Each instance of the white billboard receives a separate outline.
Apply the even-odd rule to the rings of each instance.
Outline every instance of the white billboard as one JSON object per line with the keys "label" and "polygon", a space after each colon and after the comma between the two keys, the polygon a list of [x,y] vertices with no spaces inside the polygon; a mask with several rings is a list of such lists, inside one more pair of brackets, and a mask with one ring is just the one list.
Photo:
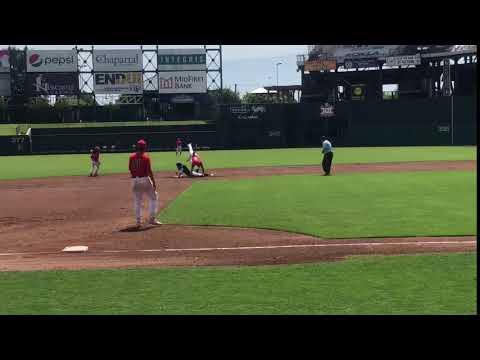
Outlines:
{"label": "white billboard", "polygon": [[143,94],[143,78],[141,72],[109,72],[107,73],[95,73],[94,78],[94,91],[98,94]]}
{"label": "white billboard", "polygon": [[206,93],[207,89],[207,76],[205,71],[173,71],[168,72],[159,72],[158,79],[159,87],[158,85],[159,93],[163,94],[180,93]]}
{"label": "white billboard", "polygon": [[206,63],[206,50],[202,48],[194,48],[190,49],[158,49],[157,65],[159,71],[168,71],[191,70],[201,70],[206,71],[207,66]]}
{"label": "white billboard", "polygon": [[421,48],[422,54],[452,53],[456,53],[464,51],[471,51],[476,52],[476,45],[360,45],[309,45],[309,55],[316,55],[338,60],[336,62],[342,62],[346,59],[359,59],[378,58],[383,59],[387,57],[410,55],[415,55]]}
{"label": "white billboard", "polygon": [[94,71],[105,72],[109,71],[116,72],[123,72],[142,71],[143,67],[143,58],[141,50],[134,50],[123,49],[121,50],[93,50],[93,67]]}
{"label": "white billboard", "polygon": [[9,56],[9,52],[8,49],[0,49],[0,73],[10,72]]}
{"label": "white billboard", "polygon": [[75,50],[35,50],[27,49],[27,72],[77,72],[77,54]]}
{"label": "white billboard", "polygon": [[0,96],[10,96],[11,94],[10,75],[11,74],[0,74]]}
{"label": "white billboard", "polygon": [[417,55],[410,55],[391,57],[387,57],[386,60],[386,65],[389,66],[402,66],[415,65],[419,65],[421,62],[420,54],[415,54]]}

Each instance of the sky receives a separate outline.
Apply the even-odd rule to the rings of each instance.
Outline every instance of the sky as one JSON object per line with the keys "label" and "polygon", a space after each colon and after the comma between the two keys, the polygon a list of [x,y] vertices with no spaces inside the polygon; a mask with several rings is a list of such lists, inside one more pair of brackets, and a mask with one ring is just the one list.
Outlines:
{"label": "sky", "polygon": [[[230,88],[233,90],[237,83],[237,91],[242,94],[260,87],[272,85],[276,85],[276,64],[280,62],[282,63],[278,68],[278,85],[301,85],[300,72],[297,72],[296,59],[296,55],[307,53],[307,45],[223,45],[222,52],[223,82],[224,88]],[[76,45],[35,45],[27,47],[38,50],[49,49],[71,49]],[[139,48],[139,45],[95,45],[95,48],[113,49],[130,48]],[[167,46],[159,45],[159,48],[180,48],[203,47],[203,45],[169,45]],[[78,45],[79,48],[89,48],[91,45]],[[154,48],[154,45],[144,45],[144,48]],[[5,48],[10,45],[0,45],[0,48]],[[18,47],[22,48],[26,45],[12,45]]]}

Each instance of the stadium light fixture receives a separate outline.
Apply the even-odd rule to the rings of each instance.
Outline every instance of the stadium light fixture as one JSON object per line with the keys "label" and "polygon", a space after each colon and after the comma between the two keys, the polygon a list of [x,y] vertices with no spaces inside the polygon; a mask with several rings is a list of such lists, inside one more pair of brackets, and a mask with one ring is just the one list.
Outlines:
{"label": "stadium light fixture", "polygon": [[278,69],[279,65],[282,65],[282,63],[280,62],[276,64],[276,77],[277,89],[278,91],[279,82]]}

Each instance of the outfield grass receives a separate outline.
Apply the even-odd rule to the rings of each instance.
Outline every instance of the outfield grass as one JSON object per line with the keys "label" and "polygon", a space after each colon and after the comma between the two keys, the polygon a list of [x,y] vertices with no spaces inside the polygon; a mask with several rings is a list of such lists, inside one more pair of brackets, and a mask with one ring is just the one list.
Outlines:
{"label": "outfield grass", "polygon": [[390,257],[373,256],[352,258],[346,261],[302,265],[250,267],[223,267],[168,269],[102,270],[23,272],[0,272],[0,314],[343,314],[476,314],[476,254],[445,254],[440,255],[409,255]]}
{"label": "outfield grass", "polygon": [[476,235],[476,174],[472,171],[452,172],[422,172],[355,174],[340,174],[330,177],[315,175],[293,175],[240,180],[197,182],[184,192],[160,214],[160,219],[166,223],[206,225],[221,225],[285,230],[327,238],[469,235]]}
{"label": "outfield grass", "polygon": [[161,126],[184,125],[199,125],[206,124],[208,121],[198,120],[174,121],[167,121],[154,120],[150,121],[137,121],[115,122],[99,122],[65,123],[54,123],[32,124],[0,124],[0,135],[16,135],[16,129],[19,125],[21,130],[24,134],[28,128],[82,128],[103,127],[134,126]]}
{"label": "outfield grass", "polygon": [[[476,160],[476,147],[390,147],[368,148],[335,148],[334,164],[416,161],[457,160]],[[319,165],[322,160],[322,155],[320,150],[316,148],[302,149],[274,149],[223,151],[200,151],[207,170],[213,168],[229,168],[263,166],[314,165]],[[0,157],[0,168],[9,170],[0,172],[0,179],[35,178],[39,177],[84,175],[88,173],[90,165],[89,154],[76,154],[72,155],[56,155],[6,156]],[[127,173],[128,153],[116,153],[114,154],[102,154],[101,158],[102,166],[100,174],[121,173]],[[177,160],[174,151],[150,153],[155,171],[166,170],[175,171],[175,164]],[[185,162],[188,152],[184,152],[182,156]]]}

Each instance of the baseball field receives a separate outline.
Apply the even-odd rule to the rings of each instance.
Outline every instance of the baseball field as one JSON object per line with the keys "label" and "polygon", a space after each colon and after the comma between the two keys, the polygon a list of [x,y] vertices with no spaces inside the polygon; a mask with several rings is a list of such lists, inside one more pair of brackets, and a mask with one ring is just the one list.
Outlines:
{"label": "baseball field", "polygon": [[[332,177],[321,176],[321,151],[317,149],[291,149],[224,151],[200,151],[206,168],[216,176],[196,179],[175,179],[175,152],[150,153],[158,187],[161,226],[134,230],[133,203],[128,173],[128,154],[101,154],[100,177],[89,179],[89,154],[0,157],[0,314],[473,314],[477,312],[476,271],[476,147],[391,147],[387,148],[335,148]],[[74,245],[89,246],[86,253],[62,253],[62,248]]]}

